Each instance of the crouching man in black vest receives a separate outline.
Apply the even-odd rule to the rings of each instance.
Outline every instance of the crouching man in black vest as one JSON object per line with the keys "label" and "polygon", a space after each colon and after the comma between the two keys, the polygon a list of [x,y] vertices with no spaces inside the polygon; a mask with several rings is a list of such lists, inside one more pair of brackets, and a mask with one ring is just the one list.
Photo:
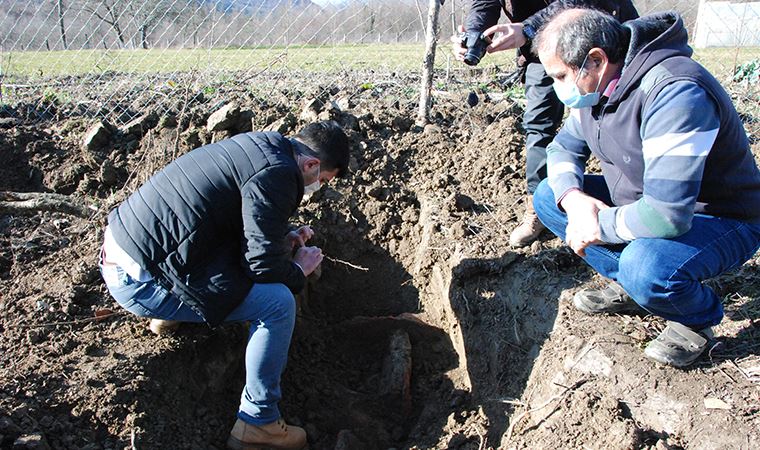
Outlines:
{"label": "crouching man in black vest", "polygon": [[278,409],[281,374],[285,366],[295,321],[295,294],[304,288],[306,277],[318,267],[323,257],[320,248],[304,246],[314,233],[308,226],[289,232],[288,220],[295,212],[304,194],[318,190],[320,185],[346,173],[349,159],[348,138],[335,122],[322,122],[309,125],[291,140],[275,132],[241,134],[194,150],[182,156],[154,175],[133,194],[109,214],[101,258],[101,271],[110,293],[124,308],[139,316],[151,318],[150,329],[157,334],[173,331],[182,322],[205,322],[212,326],[228,321],[251,321],[251,326],[245,356],[246,378],[237,419],[228,441],[228,448],[241,449],[262,445],[285,449],[300,449],[306,445],[306,434],[303,429],[285,424]]}

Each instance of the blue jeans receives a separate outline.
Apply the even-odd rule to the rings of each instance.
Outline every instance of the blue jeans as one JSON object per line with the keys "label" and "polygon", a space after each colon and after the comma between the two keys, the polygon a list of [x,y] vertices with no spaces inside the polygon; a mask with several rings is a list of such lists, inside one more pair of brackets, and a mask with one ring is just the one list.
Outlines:
{"label": "blue jeans", "polygon": [[[695,328],[717,325],[722,320],[723,310],[721,301],[712,289],[704,285],[703,281],[740,266],[754,255],[760,246],[760,225],[696,213],[693,219],[691,229],[683,235],[670,239],[647,238],[634,240],[627,244],[587,247],[584,260],[600,274],[618,282],[639,305],[652,314]],[[534,195],[534,207],[539,218],[543,224],[564,241],[568,217],[556,205],[554,194],[545,180],[539,186]],[[610,195],[604,179],[598,175],[584,175],[584,192],[611,205]]]}
{"label": "blue jeans", "polygon": [[[284,284],[255,284],[242,303],[227,316],[226,322],[250,321],[251,325],[245,354],[246,382],[242,393],[238,417],[249,423],[261,425],[276,421],[281,416],[277,405],[281,398],[280,379],[287,361],[288,351],[295,322],[296,309],[294,296]],[[184,322],[202,322],[202,318],[168,291],[153,280],[143,283],[133,279],[117,265],[101,265],[101,272],[110,293],[120,305],[137,316]]]}

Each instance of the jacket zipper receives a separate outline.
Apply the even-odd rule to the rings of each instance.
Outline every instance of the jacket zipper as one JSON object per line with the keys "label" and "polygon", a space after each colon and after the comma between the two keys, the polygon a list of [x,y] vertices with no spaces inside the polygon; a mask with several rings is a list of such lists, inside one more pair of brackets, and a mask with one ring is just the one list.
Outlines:
{"label": "jacket zipper", "polygon": [[597,147],[600,154],[602,156],[609,161],[609,158],[603,153],[601,143],[601,125],[604,114],[607,104],[602,106],[597,123]]}
{"label": "jacket zipper", "polygon": [[[607,102],[602,106],[597,123],[597,147],[600,155],[606,159],[609,164],[612,161],[604,154],[602,150],[601,139],[601,125],[603,118],[607,106]],[[623,170],[619,170],[617,179],[613,185],[610,189],[610,198],[615,205],[616,192],[619,183],[623,176],[622,171]]]}

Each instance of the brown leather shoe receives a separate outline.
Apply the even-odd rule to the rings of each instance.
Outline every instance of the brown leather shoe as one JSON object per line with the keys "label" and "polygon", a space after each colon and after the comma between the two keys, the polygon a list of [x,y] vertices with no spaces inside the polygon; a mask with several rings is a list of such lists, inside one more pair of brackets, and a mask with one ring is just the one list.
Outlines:
{"label": "brown leather shoe", "polygon": [[265,449],[288,450],[300,450],[306,448],[307,444],[306,434],[305,430],[299,427],[288,425],[281,418],[275,422],[263,425],[253,425],[238,419],[233,427],[227,442],[227,448],[233,450],[260,450]]}
{"label": "brown leather shoe", "polygon": [[178,328],[181,322],[177,321],[174,321],[158,319],[150,319],[149,326],[150,331],[157,335],[161,335],[168,334],[175,332]]}
{"label": "brown leather shoe", "polygon": [[527,200],[526,210],[519,225],[514,229],[510,235],[510,245],[514,247],[524,247],[534,242],[545,228],[538,218],[533,207],[533,197],[528,195]]}

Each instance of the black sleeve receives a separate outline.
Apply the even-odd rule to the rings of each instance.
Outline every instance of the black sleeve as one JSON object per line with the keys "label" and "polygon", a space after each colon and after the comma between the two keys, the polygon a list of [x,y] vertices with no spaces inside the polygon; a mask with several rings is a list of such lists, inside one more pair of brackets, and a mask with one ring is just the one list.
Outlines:
{"label": "black sleeve", "polygon": [[258,173],[243,186],[242,193],[243,243],[245,260],[251,277],[255,283],[283,283],[294,293],[300,292],[305,284],[305,277],[302,271],[291,259],[291,250],[284,238],[289,230],[289,219],[298,206],[299,200],[297,173],[289,166],[275,166],[263,170]]}
{"label": "black sleeve", "polygon": [[473,0],[465,23],[465,31],[471,31],[482,32],[498,23],[502,8],[501,0]]}
{"label": "black sleeve", "polygon": [[621,22],[637,18],[638,14],[631,0],[558,0],[523,21],[523,25],[530,25],[534,30],[538,30],[556,14],[564,9],[573,8],[592,8],[601,10],[613,15],[618,18]]}

